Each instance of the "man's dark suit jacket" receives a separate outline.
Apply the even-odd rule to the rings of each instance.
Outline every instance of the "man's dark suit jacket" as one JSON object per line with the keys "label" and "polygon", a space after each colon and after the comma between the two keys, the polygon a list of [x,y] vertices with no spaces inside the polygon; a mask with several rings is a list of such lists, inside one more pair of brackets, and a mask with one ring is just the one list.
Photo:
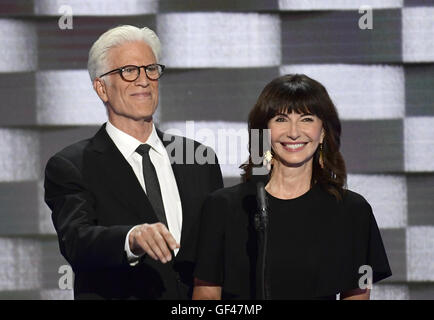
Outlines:
{"label": "man's dark suit jacket", "polygon": [[[177,256],[165,265],[144,254],[136,266],[129,266],[124,248],[127,233],[134,225],[159,222],[146,195],[132,169],[108,135],[104,124],[93,138],[82,141],[65,148],[50,159],[47,164],[45,174],[45,200],[52,211],[52,220],[58,235],[60,251],[72,267],[75,274],[74,291],[75,299],[187,299],[191,297],[193,282],[193,273],[202,204],[207,195],[215,190],[223,187],[222,175],[214,151],[184,137],[170,136],[170,141],[164,141],[162,132],[156,130],[170,156],[179,151],[184,153],[176,155],[184,162],[171,164],[181,198],[183,219],[180,246]],[[198,164],[195,159],[193,164],[184,164],[187,157],[193,158],[190,153],[199,147],[207,152],[215,159],[215,164]]]}

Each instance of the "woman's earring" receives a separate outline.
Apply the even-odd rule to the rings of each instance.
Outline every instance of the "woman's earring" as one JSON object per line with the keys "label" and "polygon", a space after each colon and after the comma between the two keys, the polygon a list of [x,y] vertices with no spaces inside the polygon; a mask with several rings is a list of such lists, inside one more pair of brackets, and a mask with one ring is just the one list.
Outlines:
{"label": "woman's earring", "polygon": [[270,150],[268,150],[264,153],[263,164],[265,166],[266,166],[268,171],[272,170],[271,169],[271,164],[273,157],[273,156]]}
{"label": "woman's earring", "polygon": [[322,169],[324,168],[323,150],[323,145],[321,142],[319,145],[319,163]]}

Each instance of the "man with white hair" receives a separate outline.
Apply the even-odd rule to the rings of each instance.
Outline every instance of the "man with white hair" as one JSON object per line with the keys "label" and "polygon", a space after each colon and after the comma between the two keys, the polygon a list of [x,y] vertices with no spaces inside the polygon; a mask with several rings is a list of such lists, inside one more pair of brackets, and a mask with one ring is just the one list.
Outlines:
{"label": "man with white hair", "polygon": [[[108,120],[92,138],[71,145],[54,155],[47,163],[45,174],[45,200],[52,211],[52,220],[58,235],[60,251],[72,267],[75,274],[74,299],[189,299],[192,293],[194,265],[201,207],[208,194],[223,186],[221,171],[213,150],[183,137],[164,135],[154,125],[153,118],[158,102],[158,84],[165,67],[158,63],[160,56],[160,42],[153,30],[131,26],[119,26],[104,33],[93,45],[89,53],[88,68],[94,89],[107,108]],[[213,160],[201,165],[196,160],[191,164],[186,163],[187,152],[194,152],[200,147],[205,157]]]}

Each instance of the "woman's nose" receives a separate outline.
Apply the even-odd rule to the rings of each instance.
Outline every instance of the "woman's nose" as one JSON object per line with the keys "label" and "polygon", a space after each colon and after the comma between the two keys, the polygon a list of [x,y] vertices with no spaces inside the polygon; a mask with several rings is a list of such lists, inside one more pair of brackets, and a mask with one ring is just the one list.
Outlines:
{"label": "woman's nose", "polygon": [[298,124],[290,123],[288,129],[287,133],[287,137],[293,140],[295,140],[300,137],[299,129],[297,125]]}

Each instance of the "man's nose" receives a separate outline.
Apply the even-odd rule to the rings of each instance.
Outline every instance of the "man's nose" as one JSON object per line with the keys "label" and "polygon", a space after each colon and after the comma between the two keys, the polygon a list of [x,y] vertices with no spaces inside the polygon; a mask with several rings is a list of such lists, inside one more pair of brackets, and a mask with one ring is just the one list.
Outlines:
{"label": "man's nose", "polygon": [[149,86],[150,83],[148,82],[150,81],[147,76],[144,68],[140,68],[139,71],[139,77],[136,79],[135,84],[138,85],[145,87]]}

